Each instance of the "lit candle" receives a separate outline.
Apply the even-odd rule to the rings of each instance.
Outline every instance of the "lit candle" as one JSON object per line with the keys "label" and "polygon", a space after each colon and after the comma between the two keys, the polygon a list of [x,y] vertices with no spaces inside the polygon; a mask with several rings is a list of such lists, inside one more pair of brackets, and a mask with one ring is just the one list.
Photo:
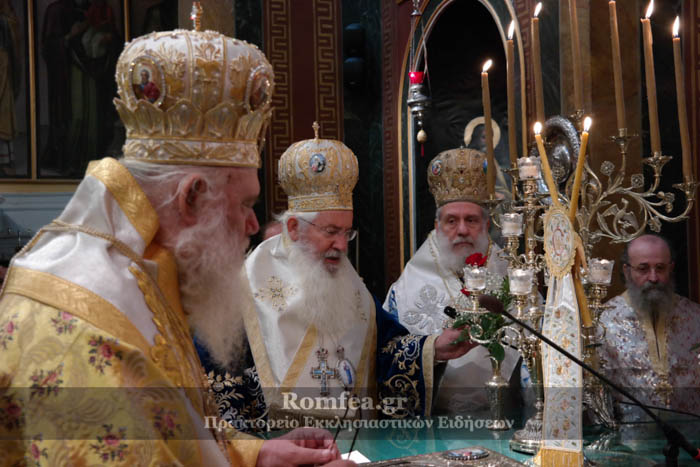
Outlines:
{"label": "lit candle", "polygon": [[574,94],[574,100],[575,110],[583,110],[583,91],[582,76],[581,53],[579,41],[577,10],[576,0],[569,0],[570,24],[572,55]]}
{"label": "lit candle", "polygon": [[501,227],[501,232],[504,237],[517,237],[522,235],[523,225],[523,219],[522,214],[518,213],[506,213],[500,215]]}
{"label": "lit candle", "polygon": [[515,107],[515,92],[514,59],[514,49],[513,36],[515,23],[511,21],[508,32],[508,39],[506,43],[507,75],[507,97],[508,119],[508,135],[510,160],[512,165],[517,163],[517,155]]}
{"label": "lit candle", "polygon": [[588,131],[589,131],[592,121],[590,117],[586,117],[584,120],[584,128],[581,137],[580,151],[578,157],[570,204],[569,217],[573,224],[576,216],[578,204],[580,187],[582,182],[582,175],[586,157],[586,152],[589,135]]}
{"label": "lit candle", "polygon": [[559,207],[560,205],[558,198],[558,190],[554,181],[548,161],[545,149],[541,135],[542,125],[540,122],[536,122],[534,126],[534,133],[541,161],[542,171],[549,190],[553,206]]}
{"label": "lit candle", "polygon": [[614,264],[613,260],[602,259],[598,258],[592,258],[589,262],[589,279],[592,284],[609,285],[611,281]]}
{"label": "lit candle", "polygon": [[485,62],[481,76],[482,92],[482,98],[485,122],[484,125],[486,134],[487,158],[487,184],[489,197],[493,198],[495,191],[495,181],[496,175],[494,158],[493,137],[491,110],[490,94],[488,78],[488,71],[492,64],[490,59]]}
{"label": "lit candle", "polygon": [[683,66],[679,33],[680,20],[678,16],[674,22],[673,31],[673,48],[677,97],[678,113],[682,150],[683,174],[686,181],[694,177],[691,158],[690,140],[687,117],[685,88],[683,72]]}
{"label": "lit candle", "polygon": [[651,147],[652,153],[660,153],[661,151],[656,92],[655,75],[653,56],[653,40],[650,23],[649,19],[653,10],[653,0],[651,0],[646,12],[645,18],[641,19],[643,30],[643,36],[645,63],[646,79],[646,84],[651,142]]}
{"label": "lit candle", "polygon": [[532,290],[533,285],[534,269],[523,269],[517,268],[515,269],[508,269],[508,273],[510,289],[510,293],[514,295],[528,295]]}
{"label": "lit candle", "polygon": [[486,285],[486,268],[482,268],[468,266],[463,269],[465,281],[465,288],[469,291],[473,292],[477,292],[485,289]]}
{"label": "lit candle", "polygon": [[620,47],[618,25],[616,9],[616,2],[612,0],[609,3],[610,28],[613,64],[616,105],[617,120],[618,128],[626,128],[626,117],[624,103],[624,97]]}
{"label": "lit candle", "polygon": [[518,159],[519,176],[521,180],[529,180],[536,179],[540,177],[540,165],[539,158],[535,157],[523,157]]}
{"label": "lit candle", "polygon": [[536,120],[541,122],[545,121],[545,116],[543,100],[543,88],[541,62],[540,31],[539,33],[539,20],[538,16],[542,8],[542,4],[540,1],[536,6],[532,20],[531,28],[533,47],[532,45],[535,89]]}

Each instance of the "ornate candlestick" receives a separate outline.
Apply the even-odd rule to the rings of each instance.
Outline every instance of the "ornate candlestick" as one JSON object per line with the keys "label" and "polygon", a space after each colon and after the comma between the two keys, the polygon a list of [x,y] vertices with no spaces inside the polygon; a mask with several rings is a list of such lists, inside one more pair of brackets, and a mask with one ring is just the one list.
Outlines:
{"label": "ornate candlestick", "polygon": [[[600,258],[591,258],[588,263],[589,270],[587,275],[589,285],[587,298],[594,322],[591,326],[582,326],[582,334],[584,346],[583,358],[586,363],[595,368],[599,367],[594,349],[601,345],[600,341],[605,333],[605,328],[601,330],[599,320],[601,312],[608,307],[602,304],[607,294],[608,287],[611,283],[614,261]],[[609,389],[598,380],[587,372],[584,375],[584,404],[589,409],[589,415],[595,423],[600,424],[612,429],[617,429],[618,425],[614,417],[613,399]]]}
{"label": "ornate candlestick", "polygon": [[519,213],[507,213],[500,215],[501,234],[505,238],[506,242],[504,248],[506,252],[506,256],[509,262],[509,267],[513,268],[517,267],[517,261],[519,242],[519,238],[523,233],[523,216]]}

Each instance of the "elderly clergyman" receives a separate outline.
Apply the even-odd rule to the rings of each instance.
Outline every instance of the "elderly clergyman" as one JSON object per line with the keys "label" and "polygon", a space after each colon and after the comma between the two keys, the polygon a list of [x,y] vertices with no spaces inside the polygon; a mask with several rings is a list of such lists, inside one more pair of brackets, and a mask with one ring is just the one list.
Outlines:
{"label": "elderly clergyman", "polygon": [[[444,312],[445,307],[454,303],[464,287],[462,272],[467,258],[477,253],[486,259],[486,266],[496,287],[500,285],[502,278],[506,273],[507,262],[499,256],[500,248],[488,237],[489,222],[488,211],[481,205],[488,197],[483,153],[473,149],[463,148],[441,152],[430,162],[428,170],[428,184],[436,203],[435,228],[408,263],[399,279],[390,287],[383,309],[396,316],[411,333],[428,335],[439,333],[449,318]],[[488,351],[481,345],[462,356],[447,363],[435,404],[435,413],[460,413],[484,408],[488,403],[483,385],[492,374]],[[515,350],[508,348],[500,371],[503,377],[510,379],[519,357]]]}
{"label": "elderly clergyman", "polygon": [[[627,290],[606,303],[610,308],[603,311],[599,322],[605,329],[603,345],[598,348],[601,368],[609,378],[632,392],[645,404],[663,407],[700,414],[700,349],[693,347],[700,343],[700,305],[674,293],[674,260],[671,249],[665,238],[647,233],[627,244],[621,260]],[[623,421],[637,421],[642,415],[638,409],[627,404],[618,404],[618,414]]]}
{"label": "elderly clergyman", "polygon": [[[44,227],[12,261],[0,300],[0,465],[122,465],[253,466],[326,463],[339,457],[330,433],[320,430],[292,432],[293,439],[276,440],[240,439],[241,434],[219,425],[189,329],[215,342],[223,354],[235,353],[234,335],[221,333],[219,323],[234,319],[247,290],[246,281],[231,282],[242,270],[244,248],[259,226],[252,208],[258,196],[259,146],[270,117],[274,72],[258,48],[217,33],[179,30],[140,37],[127,44],[116,67],[119,98],[114,100],[128,133],[122,162],[109,158],[93,162],[59,219]],[[164,93],[153,103],[134,94],[135,71],[145,64],[160,74],[152,76]]]}
{"label": "elderly clergyman", "polygon": [[[244,386],[261,388],[264,397],[251,400],[253,407],[235,406],[246,388],[232,386],[237,377],[215,358],[202,357],[211,380],[219,383],[217,396],[223,416],[233,421],[241,415],[255,413],[268,417],[270,422],[314,418],[426,415],[430,413],[434,361],[457,357],[473,347],[473,343],[451,344],[460,333],[451,329],[438,336],[412,336],[376,303],[346,256],[349,241],[354,238],[352,192],[358,178],[358,163],[354,154],[341,142],[319,138],[316,126],[316,138],[292,144],[279,160],[279,181],[288,196],[289,209],[280,217],[284,232],[263,242],[246,259],[246,268],[256,305],[244,312],[245,325],[256,373],[237,380],[251,382]],[[361,410],[346,402],[351,394],[360,397]],[[364,403],[376,393],[381,397],[371,404]],[[373,412],[378,402],[385,414]],[[260,414],[260,403],[265,403],[266,413]],[[313,402],[325,397],[323,404]]]}

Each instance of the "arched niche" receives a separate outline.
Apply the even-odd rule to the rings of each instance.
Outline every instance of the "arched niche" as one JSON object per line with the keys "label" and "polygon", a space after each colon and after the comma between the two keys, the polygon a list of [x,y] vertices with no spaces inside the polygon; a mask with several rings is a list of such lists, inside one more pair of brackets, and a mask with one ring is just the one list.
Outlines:
{"label": "arched niche", "polygon": [[[520,126],[524,95],[520,86],[525,80],[523,40],[514,9],[509,0],[432,0],[423,3],[421,20],[411,41],[409,40],[404,50],[398,116],[399,153],[401,160],[401,193],[403,204],[403,262],[408,261],[432,228],[435,211],[434,201],[428,190],[426,172],[429,161],[441,151],[458,147],[464,142],[464,130],[469,121],[483,114],[481,99],[480,75],[483,64],[488,57],[495,61],[490,76],[493,116],[500,128],[501,137],[495,151],[502,167],[508,168],[508,151],[505,50],[508,26],[515,20],[514,41],[515,45],[516,119],[518,154],[522,151],[520,147]],[[428,140],[422,149],[416,139],[417,128],[407,103],[409,86],[408,77],[412,47],[418,69],[422,70],[427,56],[429,78],[426,87],[432,100],[432,106],[425,123]]]}

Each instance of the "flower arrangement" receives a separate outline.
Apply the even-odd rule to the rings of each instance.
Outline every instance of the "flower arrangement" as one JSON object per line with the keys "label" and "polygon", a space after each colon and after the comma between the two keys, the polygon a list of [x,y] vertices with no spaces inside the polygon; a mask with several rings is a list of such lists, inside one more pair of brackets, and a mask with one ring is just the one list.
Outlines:
{"label": "flower arrangement", "polygon": [[[486,346],[491,358],[500,364],[505,359],[505,349],[497,337],[500,329],[507,324],[505,319],[501,314],[490,312],[480,316],[479,321],[475,327],[473,322],[469,322],[469,317],[465,316],[457,317],[453,325],[454,328],[462,327],[470,324],[481,332],[476,333],[472,330],[474,337],[480,340],[486,340],[491,341]],[[502,281],[499,289],[490,293],[490,294],[500,301],[505,310],[508,308],[512,299],[509,289],[508,277],[506,276]],[[480,253],[474,253],[466,258],[465,264],[474,267],[482,267],[486,265],[488,258]],[[470,338],[468,329],[464,329],[455,343],[460,343],[469,340]],[[469,296],[470,292],[463,287],[461,291],[465,296]]]}

